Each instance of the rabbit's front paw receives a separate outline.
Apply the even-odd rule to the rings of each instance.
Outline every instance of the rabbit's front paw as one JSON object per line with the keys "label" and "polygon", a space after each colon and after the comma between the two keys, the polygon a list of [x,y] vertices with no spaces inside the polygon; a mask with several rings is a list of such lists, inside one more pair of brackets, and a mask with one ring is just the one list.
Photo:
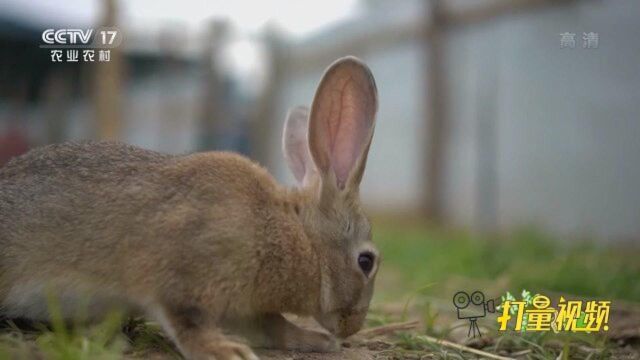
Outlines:
{"label": "rabbit's front paw", "polygon": [[324,333],[315,331],[300,329],[292,338],[286,339],[286,346],[288,350],[296,350],[306,352],[338,352],[341,348],[341,344],[334,336]]}
{"label": "rabbit's front paw", "polygon": [[208,344],[207,351],[211,355],[206,359],[227,360],[259,360],[258,356],[246,345],[233,341],[226,340]]}
{"label": "rabbit's front paw", "polygon": [[336,339],[333,335],[318,332],[310,331],[313,335],[313,340],[311,344],[316,348],[311,351],[330,352],[337,352],[341,350],[341,346],[340,341]]}

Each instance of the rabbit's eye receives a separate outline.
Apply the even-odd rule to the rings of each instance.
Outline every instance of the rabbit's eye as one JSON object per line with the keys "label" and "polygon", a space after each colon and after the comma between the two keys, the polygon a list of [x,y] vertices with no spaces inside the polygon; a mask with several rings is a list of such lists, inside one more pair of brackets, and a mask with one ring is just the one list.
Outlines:
{"label": "rabbit's eye", "polygon": [[370,252],[364,252],[359,255],[358,260],[358,264],[363,273],[368,276],[372,269],[373,269],[374,263],[374,256],[375,255]]}

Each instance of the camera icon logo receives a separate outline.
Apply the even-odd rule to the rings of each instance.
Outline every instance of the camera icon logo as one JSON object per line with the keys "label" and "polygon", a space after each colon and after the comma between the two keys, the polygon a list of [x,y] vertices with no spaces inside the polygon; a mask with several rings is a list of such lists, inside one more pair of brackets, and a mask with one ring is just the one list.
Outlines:
{"label": "camera icon logo", "polygon": [[476,334],[481,337],[482,335],[477,324],[477,319],[485,317],[487,313],[495,313],[495,303],[493,299],[485,301],[485,295],[480,291],[475,291],[470,295],[464,291],[459,291],[453,295],[453,304],[457,311],[457,315],[458,319],[468,319],[470,322],[468,336],[472,334],[475,339]]}

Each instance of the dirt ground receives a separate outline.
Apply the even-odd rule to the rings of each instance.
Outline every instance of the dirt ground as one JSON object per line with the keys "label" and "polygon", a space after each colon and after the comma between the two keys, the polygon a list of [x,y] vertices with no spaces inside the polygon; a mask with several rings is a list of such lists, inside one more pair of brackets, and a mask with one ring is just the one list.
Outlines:
{"label": "dirt ground", "polygon": [[[426,325],[417,313],[410,311],[406,321],[392,321],[373,327],[366,327],[357,334],[343,341],[343,346],[340,352],[332,353],[302,353],[298,352],[255,349],[262,360],[333,360],[344,359],[348,360],[381,359],[475,359],[482,358],[505,359],[566,359],[557,355],[566,350],[567,344],[554,340],[538,343],[522,344],[517,347],[505,346],[495,332],[486,327],[496,320],[487,319],[480,327],[484,336],[475,339],[467,337],[467,324],[446,313],[438,318],[437,324],[430,324],[431,328],[444,327],[454,330],[448,331],[443,344],[442,339],[426,335]],[[619,302],[611,310],[609,321],[608,341],[606,351],[598,350],[595,340],[591,345],[587,342],[571,342],[568,359],[605,359],[640,360],[640,304]],[[173,347],[161,334],[162,344],[133,353],[133,347],[125,352],[124,358],[129,360],[140,359],[162,360],[179,358]],[[375,309],[376,313],[387,312],[386,316],[396,319],[401,318],[402,304],[388,304],[382,308]],[[311,320],[290,316],[290,320],[302,327],[320,330],[318,325]],[[126,334],[135,342],[134,338],[125,330]],[[420,341],[410,341],[406,339],[417,339]],[[34,344],[33,340],[28,341]]]}
{"label": "dirt ground", "polygon": [[[489,330],[481,327],[484,334],[482,339],[467,339],[466,327],[462,326],[457,330],[450,333],[446,340],[461,347],[455,349],[447,344],[433,344],[434,349],[417,348],[411,349],[400,343],[397,336],[401,332],[408,334],[420,334],[424,332],[422,323],[416,320],[399,323],[392,323],[377,327],[364,329],[358,334],[344,341],[342,351],[335,353],[306,353],[260,349],[256,350],[261,359],[270,360],[343,360],[388,359],[441,359],[446,358],[483,359],[493,355],[495,359],[540,359],[538,355],[534,356],[531,350],[526,348],[514,349],[509,352],[503,350],[496,354],[490,350],[497,340],[492,338]],[[588,346],[576,345],[568,359],[596,359],[601,358],[610,359],[631,360],[640,359],[640,307],[633,304],[620,305],[612,310],[609,323],[611,329],[608,335],[610,340],[610,350],[593,357]],[[317,325],[310,321],[293,317],[291,320],[304,327],[317,329]],[[144,357],[159,360],[168,358],[165,354],[155,353]],[[550,341],[545,347],[563,347]],[[484,354],[473,354],[472,350],[477,350]],[[453,319],[444,319],[444,321],[453,321]]]}

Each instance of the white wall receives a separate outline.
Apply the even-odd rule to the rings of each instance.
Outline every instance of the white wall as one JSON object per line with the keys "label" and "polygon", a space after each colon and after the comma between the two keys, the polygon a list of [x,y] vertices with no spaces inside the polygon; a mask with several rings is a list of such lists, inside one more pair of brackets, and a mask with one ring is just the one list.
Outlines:
{"label": "white wall", "polygon": [[[447,217],[457,225],[477,225],[488,197],[495,202],[496,222],[502,229],[526,224],[534,224],[558,234],[595,236],[604,240],[623,239],[640,236],[640,41],[639,2],[631,0],[609,2],[586,1],[529,13],[504,16],[493,22],[473,25],[452,31],[448,37],[447,47],[449,118],[445,192]],[[363,186],[364,201],[370,206],[382,209],[412,209],[418,206],[424,183],[421,178],[424,93],[422,87],[425,79],[422,49],[415,40],[408,40],[389,47],[360,54],[373,70],[379,88],[380,109],[374,142]],[[310,102],[322,68],[288,79],[279,102],[279,112],[284,116],[287,107]],[[496,126],[495,180],[487,179],[486,162],[479,163],[479,131],[486,130],[487,121]],[[599,49],[582,49],[582,32],[596,32],[600,35]],[[561,49],[559,33],[576,32],[576,49]],[[495,195],[479,194],[478,180],[495,189]],[[292,180],[282,161],[275,172],[280,178]],[[273,140],[274,156],[281,158],[279,130]],[[326,38],[338,37],[327,32]]]}

